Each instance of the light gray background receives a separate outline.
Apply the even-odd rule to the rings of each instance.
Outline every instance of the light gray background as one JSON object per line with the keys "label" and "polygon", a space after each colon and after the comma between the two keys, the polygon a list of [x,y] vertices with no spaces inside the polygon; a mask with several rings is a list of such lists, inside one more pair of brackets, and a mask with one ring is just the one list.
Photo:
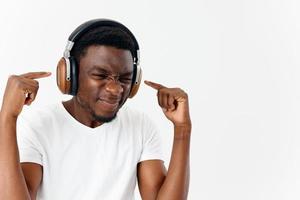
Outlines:
{"label": "light gray background", "polygon": [[[61,95],[55,85],[55,66],[64,49],[68,35],[81,23],[92,18],[111,18],[122,22],[134,32],[141,46],[141,64],[145,79],[153,80],[171,87],[181,87],[189,93],[193,130],[191,149],[191,179],[189,200],[292,200],[300,199],[300,88],[300,2],[296,0],[220,0],[176,1],[172,0],[154,1],[141,0],[127,1],[102,0],[94,1],[89,0],[45,1],[32,0],[20,1],[1,1],[0,10],[0,70],[0,94],[2,98],[8,74],[18,74],[30,71],[50,71],[54,73],[51,78],[41,80],[39,95],[33,106],[53,103],[70,97]],[[156,95],[154,90],[143,85],[135,99],[129,100],[128,104],[148,113],[161,129],[167,163],[168,165],[172,141],[172,126],[164,117],[156,102]]]}

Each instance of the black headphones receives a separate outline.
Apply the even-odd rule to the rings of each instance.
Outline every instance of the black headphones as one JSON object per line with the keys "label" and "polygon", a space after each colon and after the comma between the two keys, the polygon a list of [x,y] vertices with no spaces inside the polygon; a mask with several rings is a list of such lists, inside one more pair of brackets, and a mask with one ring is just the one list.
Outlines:
{"label": "black headphones", "polygon": [[74,30],[70,36],[69,36],[68,40],[63,56],[58,63],[57,68],[56,75],[57,85],[61,92],[64,94],[76,95],[78,88],[78,67],[74,57],[70,55],[70,53],[75,42],[83,35],[90,30],[97,27],[104,26],[109,26],[118,28],[122,31],[128,34],[131,38],[134,44],[134,52],[132,52],[133,56],[133,76],[130,94],[129,97],[131,98],[137,93],[141,80],[142,75],[142,71],[139,65],[139,46],[137,41],[135,37],[127,27],[120,23],[112,20],[104,19],[95,19],[86,22],[82,24]]}

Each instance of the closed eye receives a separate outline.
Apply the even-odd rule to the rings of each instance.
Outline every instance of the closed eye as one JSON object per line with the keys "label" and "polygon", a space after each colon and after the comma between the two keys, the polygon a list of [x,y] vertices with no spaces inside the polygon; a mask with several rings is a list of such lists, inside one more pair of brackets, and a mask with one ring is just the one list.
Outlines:
{"label": "closed eye", "polygon": [[98,79],[105,79],[109,76],[107,74],[93,73],[92,76]]}
{"label": "closed eye", "polygon": [[133,80],[129,77],[121,77],[120,80],[122,83],[131,83],[131,80]]}

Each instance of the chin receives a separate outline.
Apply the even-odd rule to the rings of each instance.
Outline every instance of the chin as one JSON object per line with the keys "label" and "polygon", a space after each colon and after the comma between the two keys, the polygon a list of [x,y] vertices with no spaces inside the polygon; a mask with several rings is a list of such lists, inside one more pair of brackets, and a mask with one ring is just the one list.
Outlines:
{"label": "chin", "polygon": [[94,115],[94,119],[99,122],[106,123],[111,122],[114,118],[115,120],[116,115],[115,113],[115,115],[107,117],[108,116]]}
{"label": "chin", "polygon": [[114,113],[110,115],[104,115],[93,113],[93,117],[96,121],[104,123],[110,122],[114,119],[116,118],[117,114],[117,112]]}

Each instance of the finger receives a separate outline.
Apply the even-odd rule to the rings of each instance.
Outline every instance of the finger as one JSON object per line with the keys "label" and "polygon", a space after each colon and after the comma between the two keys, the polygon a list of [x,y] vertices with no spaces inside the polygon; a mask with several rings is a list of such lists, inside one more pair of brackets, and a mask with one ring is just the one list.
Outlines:
{"label": "finger", "polygon": [[38,87],[39,86],[39,82],[33,79],[25,78],[21,77],[20,81],[21,81],[24,86],[25,84],[24,88],[25,87],[27,86],[25,85],[29,85],[33,87]]}
{"label": "finger", "polygon": [[166,109],[169,109],[168,102],[168,96],[170,95],[166,93],[162,95],[162,100],[161,98],[162,103],[162,107]]}
{"label": "finger", "polygon": [[37,93],[28,93],[28,95],[25,100],[25,104],[27,105],[31,105],[31,104],[35,99]]}
{"label": "finger", "polygon": [[145,80],[144,83],[149,86],[157,90],[164,88],[166,86],[164,86],[160,84]]}
{"label": "finger", "polygon": [[174,97],[176,99],[173,99],[177,101],[175,102],[183,102],[187,101],[188,97],[187,93],[182,90],[179,90]]}
{"label": "finger", "polygon": [[160,92],[157,93],[158,103],[160,107],[163,107],[162,100],[162,93]]}
{"label": "finger", "polygon": [[28,85],[24,85],[22,90],[21,91],[24,98],[24,104],[29,105],[33,102],[37,93],[38,89],[38,87],[29,85],[27,84]]}
{"label": "finger", "polygon": [[32,88],[32,90],[30,89],[26,89],[24,93],[25,97],[25,99],[24,104],[29,105],[34,101],[37,95],[38,88]]}
{"label": "finger", "polygon": [[38,82],[32,79],[24,79],[25,81],[22,80],[22,88],[21,92],[22,90],[25,96],[26,96],[25,99],[25,103],[26,105],[28,101],[31,100],[31,103],[35,98],[36,94],[39,88],[39,86]]}
{"label": "finger", "polygon": [[31,79],[35,79],[47,77],[51,75],[51,72],[30,72],[28,73],[27,73],[20,75],[22,77]]}
{"label": "finger", "polygon": [[172,111],[175,110],[175,106],[174,102],[175,100],[173,96],[169,95],[168,98],[168,105],[169,107]]}

